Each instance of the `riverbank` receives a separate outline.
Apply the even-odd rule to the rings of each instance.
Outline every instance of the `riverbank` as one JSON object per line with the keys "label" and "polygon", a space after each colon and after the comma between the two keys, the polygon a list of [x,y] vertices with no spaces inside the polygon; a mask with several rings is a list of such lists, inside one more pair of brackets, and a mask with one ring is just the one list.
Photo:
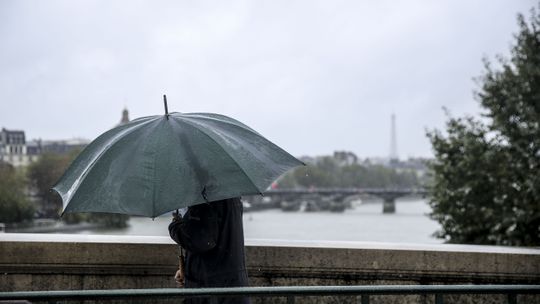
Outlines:
{"label": "riverbank", "polygon": [[56,221],[49,221],[44,225],[43,221],[36,223],[32,224],[20,225],[8,225],[4,228],[6,233],[76,233],[81,231],[85,231],[97,229],[104,228],[104,224],[94,223],[89,223],[85,222],[76,224],[66,224],[60,221]]}

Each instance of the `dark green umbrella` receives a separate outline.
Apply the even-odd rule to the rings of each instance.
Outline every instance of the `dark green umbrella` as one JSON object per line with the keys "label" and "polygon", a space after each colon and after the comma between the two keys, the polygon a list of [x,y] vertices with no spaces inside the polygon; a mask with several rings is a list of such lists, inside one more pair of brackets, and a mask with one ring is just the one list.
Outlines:
{"label": "dark green umbrella", "polygon": [[227,116],[208,113],[168,113],[164,115],[142,117],[108,131],[89,144],[73,162],[53,189],[61,195],[63,203],[63,212],[106,212],[155,217],[170,211],[191,205],[244,195],[260,194],[283,173],[303,163],[247,126]]}

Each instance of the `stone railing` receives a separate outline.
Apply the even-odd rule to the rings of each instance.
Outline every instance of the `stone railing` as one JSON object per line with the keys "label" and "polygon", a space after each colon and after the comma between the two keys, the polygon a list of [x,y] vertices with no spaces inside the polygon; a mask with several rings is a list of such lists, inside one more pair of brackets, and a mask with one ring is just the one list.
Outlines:
{"label": "stone railing", "polygon": [[[484,246],[438,245],[414,245],[347,242],[290,242],[271,240],[247,240],[246,259],[252,286],[313,285],[433,284],[540,284],[540,249]],[[155,288],[174,287],[173,277],[178,264],[178,248],[168,237],[35,234],[6,234],[0,234],[0,291],[99,289],[134,288]],[[409,296],[396,302],[422,303],[429,300],[429,296]],[[465,296],[450,296],[456,301],[463,301]],[[490,296],[490,301],[498,304],[498,296]],[[538,298],[528,298],[529,303],[539,302]],[[326,298],[327,302],[332,302],[332,298]],[[387,299],[383,303],[393,303]],[[341,298],[336,303],[345,301]]]}

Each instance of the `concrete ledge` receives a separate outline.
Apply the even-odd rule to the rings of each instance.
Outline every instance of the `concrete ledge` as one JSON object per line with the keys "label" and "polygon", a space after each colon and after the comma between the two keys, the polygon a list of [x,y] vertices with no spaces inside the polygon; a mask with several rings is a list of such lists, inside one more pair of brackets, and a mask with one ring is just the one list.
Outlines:
{"label": "concrete ledge", "polygon": [[264,242],[258,241],[253,243],[249,251],[249,260],[257,261],[256,265],[249,264],[253,271],[260,269],[261,275],[277,277],[292,276],[327,278],[346,280],[410,280],[420,282],[447,282],[501,283],[509,281],[525,283],[531,283],[540,281],[540,249],[511,248],[488,246],[388,244],[340,242],[315,243],[311,242],[294,243]]}
{"label": "concrete ledge", "polygon": [[[487,246],[431,245],[342,242],[296,242],[269,240],[247,240],[246,258],[252,286],[302,285],[401,284],[540,284],[540,248],[514,248]],[[168,237],[41,234],[8,234],[0,234],[0,291],[61,289],[124,288],[156,288],[175,287],[172,278],[178,264],[178,248]]]}

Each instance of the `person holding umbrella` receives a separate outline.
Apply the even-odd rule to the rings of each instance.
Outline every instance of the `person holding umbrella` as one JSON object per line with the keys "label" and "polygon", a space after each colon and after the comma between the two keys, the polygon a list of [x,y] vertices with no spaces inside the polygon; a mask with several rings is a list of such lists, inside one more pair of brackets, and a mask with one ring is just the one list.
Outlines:
{"label": "person holding umbrella", "polygon": [[305,164],[274,144],[246,125],[230,117],[212,113],[168,113],[166,96],[164,96],[165,115],[148,116],[139,118],[105,132],[89,144],[75,159],[52,189],[61,196],[63,204],[62,214],[82,212],[102,212],[145,216],[153,218],[178,209],[187,208],[187,212],[182,217],[177,216],[169,228],[171,237],[187,249],[187,269],[185,281],[187,287],[226,286],[244,286],[248,284],[244,258],[244,244],[240,196],[261,194],[280,176],[290,169]]}
{"label": "person holding umbrella", "polygon": [[[242,203],[239,197],[191,206],[183,215],[175,212],[172,223],[168,227],[171,238],[186,250],[185,263],[185,273],[177,272],[175,278],[180,285],[189,288],[214,287],[235,287],[248,286],[248,277],[245,264],[244,241],[242,219]],[[194,304],[205,303],[250,303],[249,298],[240,298],[223,298],[213,299],[197,298],[187,299],[186,303]]]}

